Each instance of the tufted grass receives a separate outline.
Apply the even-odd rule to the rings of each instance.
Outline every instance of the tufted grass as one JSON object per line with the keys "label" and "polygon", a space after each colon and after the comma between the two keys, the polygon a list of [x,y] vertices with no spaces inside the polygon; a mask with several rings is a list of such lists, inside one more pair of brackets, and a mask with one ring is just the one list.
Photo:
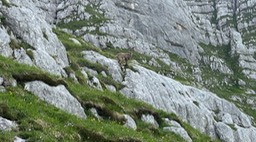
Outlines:
{"label": "tufted grass", "polygon": [[[16,91],[12,92],[2,93],[0,95],[1,100],[0,103],[6,105],[13,118],[19,125],[19,129],[15,131],[3,133],[0,137],[1,140],[11,140],[16,135],[25,139],[29,141],[80,141],[89,140],[93,141],[99,138],[104,141],[108,141],[110,140],[117,141],[124,138],[128,139],[132,138],[139,141],[158,141],[158,139],[161,141],[182,141],[182,139],[172,134],[168,135],[167,134],[162,137],[155,135],[150,135],[150,133],[141,132],[137,132],[122,126],[117,123],[113,121],[106,120],[98,121],[91,117],[85,120],[76,117],[68,114],[40,100],[32,94],[25,92],[21,90],[16,90],[18,88],[14,88]],[[16,113],[21,113],[21,115],[14,114]],[[172,139],[169,137],[172,136]]]}

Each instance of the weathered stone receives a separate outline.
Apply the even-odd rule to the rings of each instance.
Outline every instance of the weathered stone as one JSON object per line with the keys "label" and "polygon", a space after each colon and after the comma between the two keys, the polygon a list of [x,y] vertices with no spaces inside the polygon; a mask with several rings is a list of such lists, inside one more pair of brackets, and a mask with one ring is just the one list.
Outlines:
{"label": "weathered stone", "polygon": [[225,74],[233,74],[233,71],[232,70],[228,68],[223,59],[219,58],[215,56],[212,56],[208,57],[203,57],[203,60],[205,64],[209,64],[211,69],[214,71],[218,71]]}
{"label": "weathered stone", "polygon": [[240,86],[245,86],[246,84],[246,82],[240,79],[239,78],[238,83]]}
{"label": "weathered stone", "polygon": [[15,79],[11,78],[4,78],[3,86],[7,87],[11,86],[12,87],[16,87],[17,85],[17,81]]}
{"label": "weathered stone", "polygon": [[221,122],[218,122],[216,125],[216,132],[219,137],[221,141],[226,142],[233,142],[235,141],[233,131],[230,127]]}
{"label": "weathered stone", "polygon": [[[203,91],[193,87],[183,85],[180,83],[167,77],[158,74],[154,72],[144,68],[138,65],[134,65],[133,68],[136,72],[129,70],[126,71],[125,81],[122,84],[126,86],[121,91],[125,96],[141,100],[152,105],[157,108],[165,111],[172,112],[176,114],[192,126],[209,135],[213,137],[217,137],[217,134],[215,130],[216,124],[215,113],[220,112],[231,115],[232,120],[234,125],[238,125],[245,128],[246,130],[252,127],[250,118],[239,110],[234,104],[232,104],[225,100],[218,97],[214,94],[207,91]],[[224,118],[223,119],[224,122],[231,123],[230,117]],[[235,137],[238,135],[234,135]]]}
{"label": "weathered stone", "polygon": [[4,81],[4,78],[0,77],[0,85],[2,85]]}
{"label": "weathered stone", "polygon": [[247,47],[246,46],[243,42],[242,36],[241,33],[238,32],[234,30],[233,30],[229,33],[231,33],[231,54],[234,56],[238,56],[239,58],[238,57],[239,66],[244,69],[242,72],[244,74],[249,78],[256,80],[256,70],[255,72],[256,65],[256,61],[253,57],[253,51],[255,54],[256,50],[256,49],[251,49]]}
{"label": "weathered stone", "polygon": [[75,74],[76,73],[70,73],[69,76],[75,83],[78,83],[78,80]]}
{"label": "weathered stone", "polygon": [[157,61],[153,58],[147,63],[151,66],[160,67],[161,67]]}
{"label": "weathered stone", "polygon": [[0,93],[6,92],[6,90],[4,86],[0,86]]}
{"label": "weathered stone", "polygon": [[152,125],[154,128],[159,128],[159,125],[155,119],[153,115],[145,114],[147,115],[143,114],[141,118],[141,120]]}
{"label": "weathered stone", "polygon": [[81,70],[81,73],[85,79],[88,79],[88,74],[83,70]]}
{"label": "weathered stone", "polygon": [[249,94],[256,95],[256,92],[255,91],[251,89],[247,89],[246,92],[246,94]]}
{"label": "weathered stone", "polygon": [[103,118],[100,116],[95,108],[90,108],[92,109],[89,109],[93,116],[100,120]]}
{"label": "weathered stone", "polygon": [[101,73],[102,76],[107,77],[107,75],[103,70]]}
{"label": "weathered stone", "polygon": [[89,75],[94,76],[98,75],[98,72],[92,69],[86,67],[82,67],[83,70],[89,74]]}
{"label": "weathered stone", "polygon": [[4,27],[0,27],[0,55],[7,57],[11,57],[13,52],[13,50],[9,47],[9,43],[11,42],[10,36],[8,35],[7,31]]}
{"label": "weathered stone", "polygon": [[[256,131],[255,127],[248,128],[244,128],[242,127],[236,126],[236,130],[237,129],[234,134],[235,138],[235,141],[238,142],[254,142],[256,138]],[[223,132],[224,134],[224,131]]]}
{"label": "weathered stone", "polygon": [[224,113],[220,112],[218,115],[218,119],[225,123],[226,124],[233,124],[232,116],[228,113]]}
{"label": "weathered stone", "polygon": [[10,131],[17,128],[19,126],[14,122],[1,117],[0,115],[0,130],[3,131]]}
{"label": "weathered stone", "polygon": [[1,8],[0,10],[3,14],[9,27],[10,27],[14,34],[21,38],[25,42],[32,46],[35,51],[33,52],[35,65],[47,71],[55,74],[60,75],[66,76],[63,69],[64,67],[68,66],[68,60],[65,48],[52,31],[52,27],[45,21],[45,17],[42,14],[40,10],[36,7],[34,3],[29,0],[18,1],[10,1],[10,4],[15,6]]}
{"label": "weathered stone", "polygon": [[183,138],[188,142],[192,142],[192,140],[186,131],[178,122],[169,120],[168,118],[164,119],[164,120],[168,125],[168,126],[163,128],[164,131],[169,131],[175,133],[179,135]]}
{"label": "weathered stone", "polygon": [[14,142],[26,142],[26,140],[19,137],[15,136]]}
{"label": "weathered stone", "polygon": [[112,85],[106,85],[106,88],[112,92],[116,92],[116,88]]}
{"label": "weathered stone", "polygon": [[138,129],[137,128],[137,127],[136,123],[132,117],[126,114],[125,113],[124,117],[126,121],[125,122],[124,126],[131,128],[134,130]]}
{"label": "weathered stone", "polygon": [[[202,60],[214,70],[232,76],[233,71],[230,70],[227,62],[228,56],[225,59],[219,58],[217,52],[204,58],[201,54],[209,54],[201,47],[197,45],[200,43],[210,44],[216,46],[230,45],[231,49],[230,53],[232,57],[238,57],[239,67],[243,68],[242,73],[250,79],[256,79],[256,61],[254,55],[256,51],[255,45],[256,39],[251,34],[255,32],[256,19],[254,14],[256,11],[255,7],[256,1],[254,0],[227,1],[223,0],[209,1],[187,0],[182,1],[158,0],[143,0],[139,1],[117,0],[91,0],[87,1],[81,0],[50,1],[42,0],[10,0],[11,7],[4,6],[0,0],[0,17],[5,17],[6,21],[1,19],[0,25],[3,21],[8,24],[5,29],[2,25],[0,29],[0,54],[10,58],[13,54],[17,60],[21,62],[31,63],[28,58],[24,60],[25,52],[16,49],[14,55],[13,50],[9,47],[10,39],[16,39],[7,34],[13,32],[15,36],[20,38],[31,46],[34,58],[32,63],[47,71],[58,75],[67,76],[62,67],[66,67],[68,64],[64,47],[58,40],[51,30],[55,25],[50,24],[83,20],[89,20],[92,15],[84,10],[87,4],[93,4],[98,6],[96,11],[111,19],[111,22],[107,22],[94,26],[87,26],[77,30],[64,29],[67,33],[78,35],[91,42],[95,45],[103,48],[108,46],[107,43],[111,43],[115,47],[125,48],[136,47],[136,51],[150,56],[155,59],[159,59],[168,65],[176,72],[184,72],[178,62],[171,61],[168,54],[163,52],[169,51],[187,59],[193,64],[201,65],[200,61]],[[123,84],[127,86],[121,91],[128,96],[142,100],[168,112],[173,112],[196,128],[214,137],[219,136],[224,141],[255,141],[255,129],[251,124],[251,120],[233,105],[217,97],[213,94],[209,92],[182,85],[170,79],[140,68],[135,68],[138,72],[127,70],[126,74],[122,73],[118,64],[115,60],[109,59],[91,51],[85,51],[85,58],[95,63],[98,63],[108,68],[108,73],[115,81],[122,82],[124,76],[126,76]],[[200,68],[194,68],[193,75],[198,82],[216,82],[212,85],[219,83],[218,80],[214,81],[202,79]],[[231,97],[235,100],[241,103],[245,101],[253,106],[255,102],[253,98]],[[240,81],[238,83],[246,89],[248,84]],[[150,61],[149,64],[153,66],[157,66],[156,61]],[[249,90],[248,94],[255,94],[255,90]],[[234,125],[237,131],[227,125],[225,124]],[[88,78],[87,74],[83,71],[85,78]],[[78,41],[70,40],[79,45]],[[227,129],[227,136],[223,135]],[[224,78],[226,84],[228,79]],[[95,33],[96,29],[100,34]],[[145,59],[143,63],[148,63]],[[233,138],[231,135],[232,130]]]}
{"label": "weathered stone", "polygon": [[107,58],[104,56],[94,51],[83,51],[82,54],[83,54],[85,59],[89,60],[95,63],[98,63],[104,66],[107,66],[108,72],[115,81],[121,82],[123,80],[122,76],[122,72],[120,67],[117,61],[112,59]]}
{"label": "weathered stone", "polygon": [[87,81],[88,85],[97,89],[102,90],[103,90],[103,89],[99,80],[97,77],[93,76],[92,78]]}
{"label": "weathered stone", "polygon": [[33,61],[31,59],[26,53],[26,51],[22,48],[20,49],[15,49],[14,52],[14,58],[20,63],[31,65],[33,65]]}
{"label": "weathered stone", "polygon": [[86,116],[84,112],[84,110],[81,105],[76,98],[73,97],[65,87],[64,85],[61,85],[54,87],[48,85],[43,82],[39,81],[32,81],[34,82],[29,82],[25,84],[25,90],[30,91],[41,99],[57,107],[58,108],[68,112],[69,113],[78,116],[82,118],[86,118]]}

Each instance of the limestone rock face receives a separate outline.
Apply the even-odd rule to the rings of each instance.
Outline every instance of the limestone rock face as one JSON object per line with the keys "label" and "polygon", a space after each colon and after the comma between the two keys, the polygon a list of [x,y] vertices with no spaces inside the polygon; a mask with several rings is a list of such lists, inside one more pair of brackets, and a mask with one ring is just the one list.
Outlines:
{"label": "limestone rock face", "polygon": [[126,121],[125,122],[124,126],[131,128],[135,130],[137,129],[137,127],[136,123],[132,117],[126,114],[125,113],[124,117]]}
{"label": "limestone rock face", "polygon": [[172,121],[166,118],[166,119],[163,120],[170,126],[168,126],[163,128],[164,131],[169,131],[177,134],[184,138],[187,142],[192,142],[192,140],[186,131],[178,122],[174,121]]}
{"label": "limestone rock face", "polygon": [[41,99],[67,112],[80,117],[82,118],[86,118],[86,113],[85,115],[84,110],[81,105],[77,100],[77,99],[73,97],[65,87],[66,86],[60,85],[55,87],[51,86],[48,85],[43,82],[39,81],[32,81],[34,82],[29,82],[25,84],[25,90],[29,91],[36,95]]}
{"label": "limestone rock face", "polygon": [[[246,90],[245,94],[252,94],[247,98],[234,95],[233,100],[241,103],[245,102],[255,108],[256,104],[255,93],[255,87],[245,88],[256,79],[256,40],[255,36],[256,30],[256,0],[213,0],[209,1],[195,0],[88,0],[8,0],[9,6],[4,5],[0,0],[0,55],[7,57],[12,57],[18,62],[37,66],[44,70],[56,75],[68,77],[63,68],[68,67],[67,51],[51,29],[64,23],[77,22],[89,22],[77,29],[63,29],[63,31],[79,36],[100,48],[112,47],[119,48],[135,48],[136,52],[150,56],[151,60],[143,62],[160,69],[158,59],[177,72],[183,72],[181,64],[170,56],[170,52],[190,61],[192,73],[197,82],[210,82],[221,83],[210,80],[205,80],[201,66],[204,65],[214,72],[224,74],[227,79],[233,80],[232,76],[243,74],[245,78],[234,78],[236,83]],[[252,123],[251,118],[243,113],[233,104],[221,98],[210,92],[184,85],[172,79],[144,68],[139,65],[132,65],[132,70],[128,69],[122,72],[117,61],[106,57],[94,51],[85,51],[81,53],[85,59],[101,65],[106,68],[105,76],[110,76],[116,81],[126,86],[120,91],[125,95],[145,102],[165,111],[174,113],[195,128],[213,137],[217,137],[226,142],[253,142],[256,138],[256,130]],[[37,95],[42,99],[64,110],[81,117],[86,118],[83,109],[79,103],[67,90],[64,86],[51,86],[39,81],[26,83],[25,88]],[[189,142],[190,138],[176,122],[170,122],[170,126],[165,129],[177,132]],[[30,45],[29,49],[22,47],[15,49],[11,46],[14,40],[26,42]],[[0,77],[0,91],[6,91],[5,86],[16,86],[18,82],[2,82]],[[81,72],[85,78],[89,79],[85,69],[90,75],[97,76],[97,72],[84,67]],[[157,126],[152,116],[144,115],[143,119]],[[129,127],[135,129],[135,125],[129,116],[125,116]],[[219,55],[219,49],[208,49],[212,48],[219,48],[228,47],[223,57]],[[90,82],[92,86],[96,84],[101,89],[100,82],[96,77]],[[96,18],[93,13],[104,20],[94,23],[91,19]],[[68,39],[79,46],[81,42],[73,38]],[[213,46],[206,49],[203,44]],[[110,86],[105,86],[111,90],[115,90]],[[238,71],[234,69],[237,65]]]}
{"label": "limestone rock face", "polygon": [[154,128],[158,128],[159,126],[159,125],[155,119],[153,115],[148,114],[144,115],[146,114],[142,114],[141,119],[143,121],[147,123],[152,125]]}
{"label": "limestone rock face", "polygon": [[84,38],[92,41],[96,39],[101,39],[95,44],[105,47],[104,42],[110,42],[116,47],[129,48],[136,47],[136,51],[143,53],[148,55],[159,56],[156,49],[158,47],[169,51],[175,53],[196,63],[199,57],[196,41],[192,38],[202,38],[201,34],[197,29],[195,25],[190,18],[191,14],[189,11],[183,10],[189,7],[182,1],[158,0],[159,1],[151,0],[132,1],[122,0],[113,0],[111,1],[103,0],[100,7],[104,13],[106,17],[112,19],[111,22],[106,23],[100,27],[100,31],[104,33],[108,33],[110,35],[115,35],[115,37],[111,36],[103,37],[97,37],[89,35],[85,35]]}
{"label": "limestone rock face", "polygon": [[93,75],[92,79],[88,80],[88,85],[97,89],[102,90],[103,90],[100,82],[99,79],[94,76]]}
{"label": "limestone rock face", "polygon": [[223,142],[233,142],[234,140],[234,136],[232,128],[231,128],[223,123],[221,122],[220,122],[216,124],[216,131],[220,138]]}
{"label": "limestone rock face", "polygon": [[17,128],[18,126],[15,122],[8,120],[4,118],[0,117],[0,130],[3,131],[10,131]]}
{"label": "limestone rock face", "polygon": [[107,58],[104,56],[96,52],[92,51],[83,51],[82,53],[84,56],[84,58],[92,62],[101,64],[102,66],[106,66],[108,69],[108,74],[110,74],[110,75],[115,81],[120,82],[122,81],[122,72],[120,67],[117,61],[112,59]]}
{"label": "limestone rock face", "polygon": [[232,32],[231,30],[231,52],[233,56],[238,56],[239,67],[243,68],[243,74],[244,74],[249,78],[256,80],[256,70],[255,72],[256,66],[256,59],[253,57],[256,50],[256,46],[255,48],[248,48],[244,43],[243,45],[243,40],[241,34],[238,32],[233,30]]}
{"label": "limestone rock face", "polygon": [[98,120],[102,120],[102,118],[98,113],[97,109],[93,108],[89,109],[93,116],[97,118]]}
{"label": "limestone rock face", "polygon": [[26,51],[22,48],[20,49],[18,49],[14,50],[14,58],[20,63],[31,65],[34,65],[33,61],[31,59],[26,53]]}
{"label": "limestone rock face", "polygon": [[40,14],[42,13],[34,4],[34,3],[28,0],[20,1],[12,0],[9,5],[16,5],[9,7],[2,6],[1,11],[14,34],[16,36],[20,38],[25,42],[32,46],[34,61],[35,65],[45,70],[54,74],[66,76],[66,75],[63,69],[65,67],[68,65],[68,60],[65,48],[54,33],[53,34],[52,28],[45,20],[45,16]]}
{"label": "limestone rock face", "polygon": [[12,50],[9,45],[10,41],[11,43],[10,37],[7,32],[7,31],[4,27],[0,27],[0,55],[7,57],[11,57],[13,51]]}
{"label": "limestone rock face", "polygon": [[[127,70],[125,80],[123,83],[126,87],[121,90],[122,93],[128,97],[134,98],[143,101],[152,105],[157,108],[161,109],[168,112],[172,112],[176,114],[192,126],[209,135],[213,137],[217,137],[220,136],[225,141],[226,137],[220,135],[220,132],[224,132],[226,129],[231,130],[234,136],[233,139],[231,136],[232,141],[235,141],[244,137],[248,134],[256,136],[256,133],[253,131],[249,131],[255,129],[252,125],[251,119],[237,108],[234,104],[230,103],[227,101],[218,97],[214,94],[210,92],[200,90],[196,88],[188,86],[183,85],[180,83],[167,77],[158,74],[154,72],[137,65],[132,66],[136,71]],[[223,114],[225,115],[220,120],[216,120],[217,116]],[[228,125],[235,125],[237,130],[229,129],[231,127]],[[248,140],[253,141],[253,137],[248,137]],[[221,124],[216,131],[216,128],[220,121]]]}

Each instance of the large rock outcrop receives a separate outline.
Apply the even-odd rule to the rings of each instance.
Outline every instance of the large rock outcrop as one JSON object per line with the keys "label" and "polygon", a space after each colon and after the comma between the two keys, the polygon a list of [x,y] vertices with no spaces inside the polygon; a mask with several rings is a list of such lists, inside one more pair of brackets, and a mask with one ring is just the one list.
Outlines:
{"label": "large rock outcrop", "polygon": [[[254,38],[255,30],[256,15],[252,13],[255,11],[255,0],[248,1],[244,0],[240,1],[234,0],[219,0],[209,1],[185,0],[176,1],[174,0],[162,0],[158,1],[150,0],[135,1],[119,0],[115,0],[89,1],[85,2],[77,0],[82,4],[80,5],[74,2],[64,1],[59,5],[57,18],[59,22],[67,23],[92,19],[95,18],[89,11],[81,10],[81,6],[97,5],[95,12],[102,14],[110,20],[99,24],[90,24],[70,32],[84,37],[84,39],[91,42],[98,47],[107,47],[110,42],[114,47],[127,48],[135,47],[136,51],[158,58],[166,63],[170,63],[169,57],[160,50],[169,51],[189,60],[193,64],[200,64],[201,59],[205,57],[210,58],[211,54],[206,50],[201,47],[200,43],[209,44],[215,46],[229,46],[233,39],[233,31],[235,30],[241,34],[242,43],[245,47],[247,54],[241,53],[240,63],[239,66],[244,69],[243,74],[250,78],[255,80],[255,68],[251,64],[255,65],[256,39]],[[225,64],[225,60],[218,57],[218,60],[223,62],[221,66],[216,66],[221,69],[212,68],[215,70],[229,74],[233,72]],[[233,45],[228,53],[233,53]],[[206,62],[211,65],[216,63]]]}
{"label": "large rock outcrop", "polygon": [[[123,83],[126,87],[121,90],[122,93],[128,97],[138,99],[150,104],[157,108],[161,109],[168,112],[172,112],[176,114],[192,126],[209,135],[213,137],[220,137],[224,141],[239,141],[245,137],[249,142],[254,142],[256,134],[255,132],[256,128],[252,126],[251,118],[245,114],[238,109],[235,105],[225,100],[218,97],[214,94],[210,92],[200,90],[196,88],[184,85],[174,80],[164,76],[158,74],[150,70],[144,68],[138,65],[134,65],[132,70],[136,70],[135,72],[131,70],[127,70],[125,80]],[[228,129],[233,136],[226,140],[227,136],[223,136],[223,132]]]}
{"label": "large rock outcrop", "polygon": [[10,41],[11,41],[10,38],[9,34],[8,34],[6,29],[4,27],[0,27],[0,55],[7,57],[11,57],[13,52],[9,45]]}
{"label": "large rock outcrop", "polygon": [[6,22],[16,37],[19,38],[30,45],[32,49],[33,54],[33,58],[34,64],[44,70],[54,74],[66,76],[66,72],[62,69],[68,65],[68,60],[65,48],[55,35],[52,30],[52,26],[44,20],[46,19],[42,13],[39,8],[37,8],[35,4],[29,0],[20,1],[14,0],[10,0],[9,6],[1,5],[0,12],[2,12]]}
{"label": "large rock outcrop", "polygon": [[41,99],[63,110],[69,112],[67,113],[73,114],[82,118],[86,118],[86,113],[85,115],[84,110],[81,105],[76,98],[73,97],[65,87],[64,85],[60,85],[55,87],[54,86],[50,86],[40,81],[32,81],[34,82],[29,82],[25,84],[25,90],[29,91],[36,95]]}
{"label": "large rock outcrop", "polygon": [[[246,139],[250,142],[253,142],[254,138],[256,135],[255,131],[256,129],[252,124],[251,118],[242,112],[233,104],[225,100],[220,98],[214,94],[208,91],[204,91],[193,87],[184,85],[172,79],[154,72],[138,65],[134,62],[130,64],[133,69],[126,69],[124,81],[120,82],[126,87],[119,91],[123,94],[128,97],[140,100],[152,105],[157,108],[165,111],[174,113],[190,124],[190,125],[211,136],[212,137],[219,138],[223,141],[241,141],[241,139]],[[106,62],[110,65],[115,65],[116,61],[112,59],[107,58],[100,54],[93,51],[83,51],[85,59],[92,59],[92,61],[101,63],[103,65],[108,65],[104,63]],[[114,68],[108,68],[110,70]],[[120,75],[122,73],[119,71]]]}
{"label": "large rock outcrop", "polygon": [[[79,29],[73,31],[73,33],[82,36],[87,40],[99,47],[106,47],[107,43],[111,43],[113,46],[123,48],[130,48],[135,47],[136,51],[156,57],[167,58],[169,57],[157,48],[159,47],[163,49],[177,54],[192,61],[190,62],[197,63],[199,58],[199,51],[195,38],[199,40],[204,40],[204,36],[199,31],[196,26],[190,18],[191,14],[190,12],[185,10],[189,7],[182,1],[160,0],[162,1],[146,0],[139,1],[115,0],[89,1],[87,4],[80,0],[80,3],[85,4],[90,6],[97,5],[95,12],[103,15],[106,19],[110,19],[110,22],[106,21],[99,24],[97,23],[78,28]],[[80,7],[68,1],[64,1],[59,5],[59,9],[57,17],[59,22],[69,23],[73,21],[85,20],[86,21],[91,18],[93,19],[95,15],[91,15],[90,11],[81,11]],[[90,34],[95,32],[100,34]],[[188,42],[183,42],[185,40]]]}
{"label": "large rock outcrop", "polygon": [[116,60],[112,59],[110,59],[96,52],[92,51],[83,51],[82,53],[85,59],[86,59],[92,62],[101,64],[103,66],[107,67],[108,71],[108,73],[115,81],[120,82],[123,80],[122,73],[121,69],[118,62]]}

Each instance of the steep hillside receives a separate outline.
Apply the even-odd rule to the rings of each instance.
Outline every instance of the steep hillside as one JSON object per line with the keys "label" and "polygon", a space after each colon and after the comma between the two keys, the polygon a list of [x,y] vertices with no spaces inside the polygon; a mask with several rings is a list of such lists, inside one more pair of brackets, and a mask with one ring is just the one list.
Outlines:
{"label": "steep hillside", "polygon": [[[193,0],[142,0],[138,1],[130,0],[22,0],[0,0],[0,7],[0,129],[4,135],[0,135],[0,141],[169,141],[218,141],[253,142],[256,138],[256,129],[254,121],[256,117],[255,109],[256,105],[256,36],[255,32],[256,20],[255,10],[256,0],[209,0],[205,1]],[[115,55],[132,52],[132,57],[125,66],[120,65]]]}

